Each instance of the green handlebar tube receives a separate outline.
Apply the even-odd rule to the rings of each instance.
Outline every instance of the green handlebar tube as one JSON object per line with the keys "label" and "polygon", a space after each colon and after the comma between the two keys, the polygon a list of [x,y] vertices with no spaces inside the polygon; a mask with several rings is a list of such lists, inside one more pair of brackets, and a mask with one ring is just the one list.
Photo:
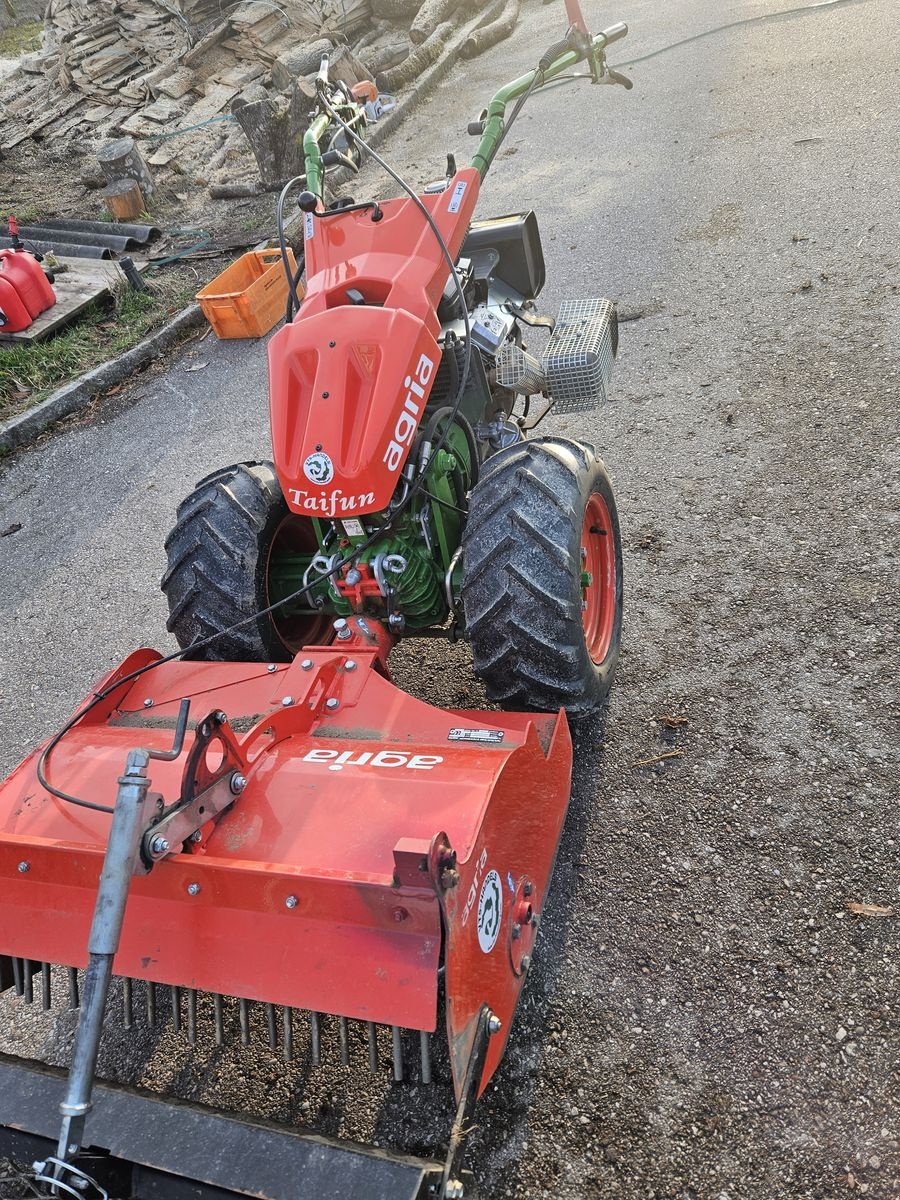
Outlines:
{"label": "green handlebar tube", "polygon": [[581,61],[588,60],[592,68],[592,74],[596,80],[602,72],[604,64],[603,52],[610,41],[605,34],[601,33],[592,38],[590,49],[587,53],[576,50],[567,51],[558,58],[542,73],[537,70],[532,71],[507,84],[496,93],[489,104],[482,137],[471,165],[477,169],[483,180],[491,164],[505,127],[505,111],[508,104],[528,91],[536,77],[542,74],[539,86]]}

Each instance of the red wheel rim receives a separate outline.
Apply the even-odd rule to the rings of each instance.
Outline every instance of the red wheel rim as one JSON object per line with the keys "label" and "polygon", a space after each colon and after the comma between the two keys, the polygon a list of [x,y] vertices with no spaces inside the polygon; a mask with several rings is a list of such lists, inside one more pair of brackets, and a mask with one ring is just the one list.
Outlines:
{"label": "red wheel rim", "polygon": [[582,527],[580,557],[582,613],[584,634],[588,652],[594,664],[601,665],[610,649],[616,619],[616,564],[614,534],[608,506],[600,493],[593,493],[587,503]]}

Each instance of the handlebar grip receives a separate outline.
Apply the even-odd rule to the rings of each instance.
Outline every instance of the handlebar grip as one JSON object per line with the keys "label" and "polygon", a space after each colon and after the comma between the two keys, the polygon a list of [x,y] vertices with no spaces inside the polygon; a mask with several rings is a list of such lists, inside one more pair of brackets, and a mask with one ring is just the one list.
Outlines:
{"label": "handlebar grip", "polygon": [[484,132],[485,120],[479,120],[477,121],[469,122],[467,126],[467,133],[471,136],[482,136]]}
{"label": "handlebar grip", "polygon": [[545,72],[561,54],[568,52],[572,48],[568,33],[566,37],[555,43],[548,48],[541,57],[538,64],[538,72]]}
{"label": "handlebar grip", "polygon": [[336,150],[328,150],[322,156],[322,163],[324,167],[337,166],[342,167],[349,170],[356,175],[359,171],[359,166],[348,155]]}
{"label": "handlebar grip", "polygon": [[619,22],[602,31],[600,35],[604,40],[607,46],[627,36],[629,30],[626,22]]}

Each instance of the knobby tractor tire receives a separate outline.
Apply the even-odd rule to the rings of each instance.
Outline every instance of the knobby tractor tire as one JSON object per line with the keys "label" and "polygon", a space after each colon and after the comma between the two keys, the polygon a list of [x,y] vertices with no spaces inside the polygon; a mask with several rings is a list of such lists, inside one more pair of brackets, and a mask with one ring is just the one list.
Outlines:
{"label": "knobby tractor tire", "polygon": [[475,670],[487,686],[489,696],[507,707],[554,712],[563,706],[571,716],[583,716],[603,703],[611,685],[619,652],[622,620],[622,550],[617,511],[607,470],[589,447],[564,438],[544,438],[518,443],[488,458],[471,496],[463,546],[462,596],[466,628],[472,646]]}
{"label": "knobby tractor tire", "polygon": [[[272,604],[269,575],[273,553],[315,551],[317,541],[309,519],[290,513],[271,462],[249,462],[226,467],[205,477],[178,507],[176,523],[165,543],[169,566],[161,582],[171,612],[166,626],[182,648],[245,620]],[[329,618],[316,615],[287,617],[278,612],[255,619],[187,657],[219,661],[288,661],[304,645],[319,642],[328,631]]]}

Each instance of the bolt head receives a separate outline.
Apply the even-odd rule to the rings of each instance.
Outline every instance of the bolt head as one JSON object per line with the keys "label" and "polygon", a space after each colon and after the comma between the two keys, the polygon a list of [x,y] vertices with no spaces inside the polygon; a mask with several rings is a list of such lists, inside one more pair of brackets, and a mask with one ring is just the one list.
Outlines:
{"label": "bolt head", "polygon": [[30,869],[30,862],[23,860],[18,863],[18,871],[23,874],[28,872]]}
{"label": "bolt head", "polygon": [[298,903],[298,897],[295,895],[289,895],[285,900],[285,906],[289,909],[293,909],[297,907]]}
{"label": "bolt head", "polygon": [[274,673],[277,668],[275,663],[271,663],[267,665],[267,673]]}
{"label": "bolt head", "polygon": [[305,671],[311,670],[313,667],[313,661],[307,657],[306,659],[302,660],[301,665],[302,669]]}
{"label": "bolt head", "polygon": [[161,836],[157,836],[151,840],[151,852],[158,855],[166,853],[169,849],[169,843],[167,839]]}
{"label": "bolt head", "polygon": [[524,955],[521,961],[521,966],[523,973],[529,971],[531,964],[531,955]]}
{"label": "bolt head", "polygon": [[284,708],[292,706],[294,702],[294,698],[290,695],[283,697],[281,703]]}
{"label": "bolt head", "polygon": [[201,891],[201,885],[196,882],[191,882],[187,887],[187,891],[189,895],[194,896],[198,895]]}
{"label": "bolt head", "polygon": [[356,670],[357,666],[357,661],[350,659],[345,664],[345,670],[349,672]]}
{"label": "bolt head", "polygon": [[502,1021],[493,1013],[488,1020],[488,1032],[492,1035],[499,1033],[502,1028]]}
{"label": "bolt head", "polygon": [[230,782],[230,789],[234,795],[238,795],[243,792],[247,784],[247,780],[245,776],[239,772],[234,772],[231,777]]}
{"label": "bolt head", "polygon": [[325,706],[327,710],[331,711],[335,711],[340,705],[340,701],[336,698],[332,697],[327,700]]}
{"label": "bolt head", "polygon": [[513,924],[511,931],[511,935],[513,940],[518,940],[521,936],[521,924],[517,922]]}
{"label": "bolt head", "polygon": [[353,567],[348,570],[346,577],[346,581],[350,586],[354,586],[361,582],[362,576],[360,571],[355,567]]}
{"label": "bolt head", "polygon": [[147,698],[143,701],[143,705],[146,709],[152,707],[154,702],[152,698]]}
{"label": "bolt head", "polygon": [[202,832],[198,829],[191,834],[190,841],[194,843],[199,843],[202,839]]}

